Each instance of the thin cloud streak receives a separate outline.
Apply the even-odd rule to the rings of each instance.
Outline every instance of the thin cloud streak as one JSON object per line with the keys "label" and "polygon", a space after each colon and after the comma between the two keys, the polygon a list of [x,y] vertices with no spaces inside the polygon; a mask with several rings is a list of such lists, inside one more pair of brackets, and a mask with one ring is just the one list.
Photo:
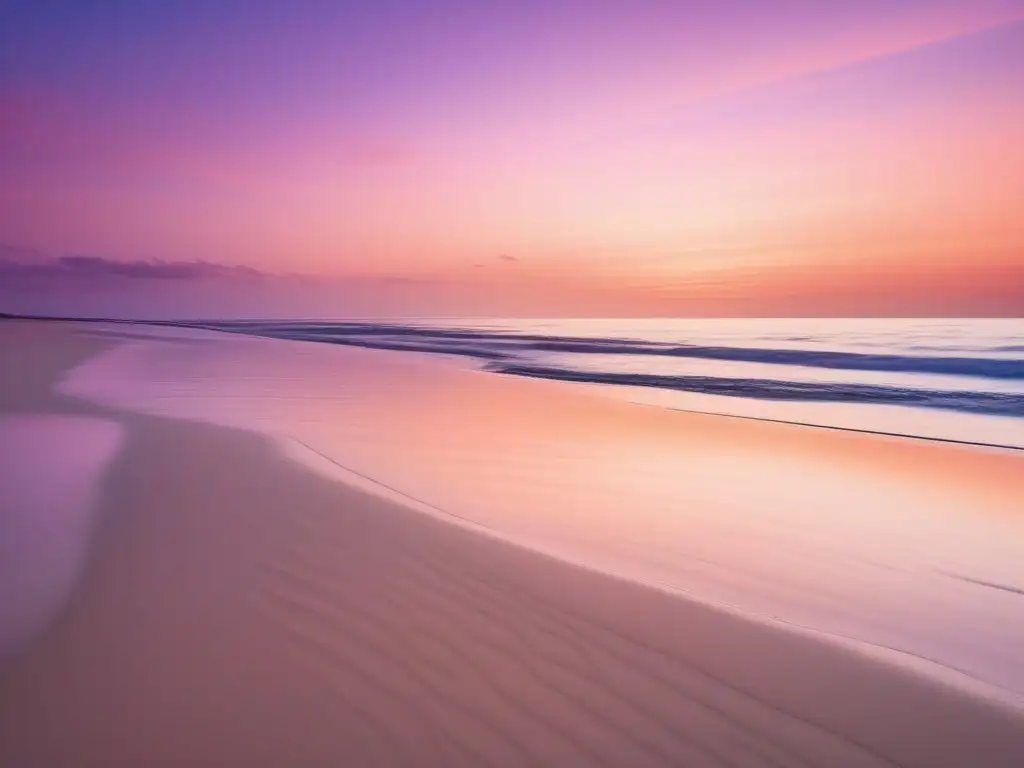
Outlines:
{"label": "thin cloud streak", "polygon": [[[0,253],[0,277],[10,280],[25,278],[66,280],[91,280],[112,278],[138,280],[178,280],[189,281],[216,278],[259,278],[264,274],[251,267],[243,266],[229,266],[201,261],[178,261],[150,260],[124,261],[92,256],[67,256],[50,259],[46,258],[23,259],[5,258]],[[29,249],[23,249],[24,254],[34,255],[39,252]]]}

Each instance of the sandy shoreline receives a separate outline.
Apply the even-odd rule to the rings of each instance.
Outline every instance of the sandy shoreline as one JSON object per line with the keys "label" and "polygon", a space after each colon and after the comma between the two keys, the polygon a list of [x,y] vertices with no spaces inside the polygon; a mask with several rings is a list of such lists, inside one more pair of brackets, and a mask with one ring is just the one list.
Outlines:
{"label": "sandy shoreline", "polygon": [[[0,766],[140,765],[631,766],[661,765],[1024,766],[1024,715],[1018,708],[813,637],[740,617],[654,589],[602,575],[465,530],[323,476],[285,457],[274,442],[254,432],[121,411],[52,393],[52,386],[66,370],[116,342],[83,336],[68,324],[5,323],[0,329],[3,381],[0,404],[3,411],[113,420],[125,431],[120,451],[103,473],[86,568],[61,616],[0,671]],[[1003,471],[979,459],[971,470],[983,478]]]}

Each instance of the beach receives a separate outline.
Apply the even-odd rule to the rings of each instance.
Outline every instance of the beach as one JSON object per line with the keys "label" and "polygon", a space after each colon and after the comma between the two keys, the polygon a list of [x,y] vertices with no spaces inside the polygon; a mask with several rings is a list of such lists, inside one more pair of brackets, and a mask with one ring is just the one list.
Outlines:
{"label": "beach", "polygon": [[15,470],[0,476],[6,531],[17,531],[31,551],[4,561],[5,594],[21,595],[0,660],[0,765],[9,766],[705,766],[1024,766],[1024,630],[1019,559],[1021,453],[685,413],[583,395],[563,382],[523,380],[441,365],[402,353],[130,325],[5,320],[0,326],[0,451]]}

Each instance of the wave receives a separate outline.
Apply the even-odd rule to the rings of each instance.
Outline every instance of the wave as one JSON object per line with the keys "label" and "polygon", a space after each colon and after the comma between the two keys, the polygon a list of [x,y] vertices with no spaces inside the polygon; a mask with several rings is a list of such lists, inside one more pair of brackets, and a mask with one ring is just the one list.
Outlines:
{"label": "wave", "polygon": [[762,363],[833,369],[955,375],[1002,379],[1024,379],[1024,361],[1000,359],[957,357],[934,357],[810,350],[707,346],[674,346],[637,350],[618,344],[594,345],[539,342],[531,344],[529,348],[541,351],[574,352],[596,352],[604,354],[630,353],[736,362]]}
{"label": "wave", "polygon": [[673,376],[648,374],[587,372],[563,368],[511,364],[489,363],[486,368],[497,373],[578,382],[649,387],[708,394],[769,400],[882,404],[942,409],[976,414],[1024,417],[1024,396],[1001,393],[915,389],[848,383],[813,383],[760,379],[695,376]]}
{"label": "wave", "polygon": [[[410,325],[347,322],[343,323],[238,323],[213,324],[206,326],[222,330],[234,330],[275,337],[377,348],[459,355],[490,360],[522,359],[525,352],[616,355],[641,355],[783,365],[841,370],[952,375],[1005,380],[1024,380],[1024,360],[979,357],[882,354],[825,350],[701,345],[625,339],[538,335],[467,329],[428,328]],[[998,351],[1012,351],[1017,347],[1000,347]]]}

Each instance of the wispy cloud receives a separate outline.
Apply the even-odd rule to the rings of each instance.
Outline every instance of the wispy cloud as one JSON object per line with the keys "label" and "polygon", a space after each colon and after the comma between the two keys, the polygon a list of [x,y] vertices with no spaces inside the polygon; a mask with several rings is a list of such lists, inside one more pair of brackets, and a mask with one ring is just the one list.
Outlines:
{"label": "wispy cloud", "polygon": [[1024,23],[1024,10],[1017,7],[1000,12],[980,13],[976,18],[944,19],[941,15],[931,20],[922,20],[917,28],[912,24],[872,35],[851,33],[848,39],[830,40],[828,45],[809,46],[786,55],[778,61],[765,63],[752,72],[745,72],[697,94],[663,107],[641,124],[634,136],[647,139],[658,134],[658,130],[677,130],[680,122],[757,98],[769,99],[796,88],[849,72],[898,63],[900,59],[949,46],[959,41],[976,39],[982,44],[987,36],[1020,29]]}
{"label": "wispy cloud", "polygon": [[133,261],[124,261],[92,256],[67,256],[55,258],[47,258],[30,249],[2,246],[0,250],[0,276],[5,278],[100,279],[172,280],[188,281],[212,278],[258,278],[264,274],[253,268],[244,266],[232,266],[200,261],[137,260]]}

